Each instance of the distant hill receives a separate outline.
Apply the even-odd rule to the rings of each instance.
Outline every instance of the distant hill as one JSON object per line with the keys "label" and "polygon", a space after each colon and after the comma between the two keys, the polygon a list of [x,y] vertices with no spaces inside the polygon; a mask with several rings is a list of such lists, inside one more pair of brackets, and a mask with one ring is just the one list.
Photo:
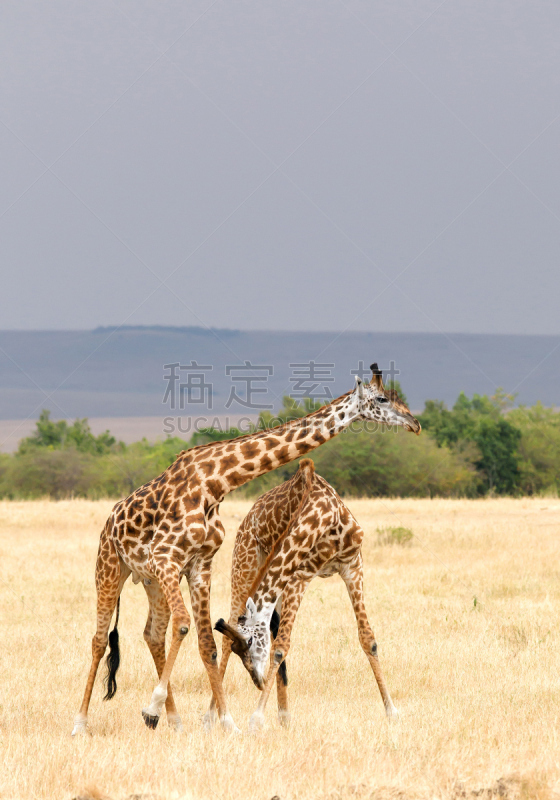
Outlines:
{"label": "distant hill", "polygon": [[[36,418],[41,408],[50,408],[54,417],[137,417],[177,415],[180,411],[162,403],[165,390],[164,365],[174,363],[213,366],[204,373],[213,387],[213,410],[194,403],[181,414],[229,413],[225,408],[233,386],[241,396],[247,384],[241,379],[252,371],[232,370],[226,376],[226,367],[237,367],[245,363],[269,369],[252,372],[257,377],[272,371],[266,382],[255,382],[253,386],[267,389],[254,399],[278,408],[282,395],[290,393],[297,385],[296,363],[334,364],[330,371],[333,382],[318,381],[336,397],[353,386],[353,371],[361,360],[366,368],[375,360],[385,371],[393,361],[412,409],[420,411],[426,399],[437,398],[452,404],[460,391],[492,394],[497,386],[518,394],[518,402],[531,404],[539,400],[548,405],[560,406],[560,336],[535,336],[447,334],[299,332],[224,330],[193,327],[154,327],[98,328],[92,331],[0,331],[0,419]],[[259,413],[235,403],[228,409],[234,415]]]}

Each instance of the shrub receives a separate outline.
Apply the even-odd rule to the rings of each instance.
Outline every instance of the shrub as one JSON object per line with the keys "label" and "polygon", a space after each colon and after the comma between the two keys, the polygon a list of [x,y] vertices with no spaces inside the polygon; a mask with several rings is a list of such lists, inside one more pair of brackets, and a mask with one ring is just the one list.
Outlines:
{"label": "shrub", "polygon": [[493,397],[475,395],[470,400],[464,393],[460,394],[452,410],[448,410],[443,402],[437,401],[427,401],[420,421],[425,431],[431,435],[440,447],[446,446],[456,450],[465,450],[467,443],[476,446],[478,454],[473,462],[479,476],[478,487],[479,493],[514,494],[518,492],[520,475],[518,450],[521,437],[520,431],[503,413],[508,404],[514,399],[499,389]]}
{"label": "shrub", "polygon": [[377,545],[390,545],[407,546],[411,545],[414,534],[410,529],[401,526],[395,527],[377,528]]}
{"label": "shrub", "polygon": [[95,485],[95,458],[71,448],[63,450],[38,449],[35,453],[28,453],[13,458],[4,473],[2,483],[3,495],[12,498],[30,499],[47,496],[57,499],[74,496],[87,496]]}
{"label": "shrub", "polygon": [[560,413],[554,409],[545,407],[540,402],[531,407],[522,406],[509,412],[506,418],[520,430],[519,455],[519,488],[525,494],[532,494],[548,492],[555,494],[560,490]]}

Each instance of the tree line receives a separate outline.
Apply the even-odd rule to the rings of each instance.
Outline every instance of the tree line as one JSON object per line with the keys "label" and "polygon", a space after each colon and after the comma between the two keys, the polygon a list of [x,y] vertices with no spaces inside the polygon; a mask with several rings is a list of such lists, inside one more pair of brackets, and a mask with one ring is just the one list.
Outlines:
{"label": "tree line", "polygon": [[[345,496],[457,497],[514,496],[558,493],[560,486],[560,411],[541,405],[512,407],[514,398],[499,390],[494,396],[475,395],[470,399],[462,392],[451,409],[441,401],[429,400],[419,418],[424,431],[419,438],[399,429],[368,430],[368,425],[357,423],[312,453],[318,471]],[[118,441],[107,431],[95,437],[86,419],[53,421],[48,411],[43,410],[32,435],[21,440],[15,454],[0,454],[0,498],[17,499],[83,497],[87,498],[122,497],[157,475],[173,462],[180,451],[208,442],[231,438],[243,434],[235,428],[225,431],[206,429],[195,433],[188,441],[174,436],[152,444],[145,439],[128,445]],[[276,415],[263,411],[256,426],[261,428],[304,416],[321,405],[310,399],[298,404],[290,397],[284,397],[282,407]],[[238,490],[239,495],[254,497],[291,476],[297,468],[297,462],[261,476]]]}

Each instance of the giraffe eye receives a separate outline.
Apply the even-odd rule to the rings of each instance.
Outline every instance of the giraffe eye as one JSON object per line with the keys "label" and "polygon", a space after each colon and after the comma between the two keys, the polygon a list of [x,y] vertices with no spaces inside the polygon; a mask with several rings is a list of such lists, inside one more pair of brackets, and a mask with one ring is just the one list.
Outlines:
{"label": "giraffe eye", "polygon": [[252,645],[253,641],[253,637],[250,637],[247,642],[247,646],[249,649]]}
{"label": "giraffe eye", "polygon": [[383,397],[378,397],[377,400],[380,403],[387,403],[389,402],[387,398]]}

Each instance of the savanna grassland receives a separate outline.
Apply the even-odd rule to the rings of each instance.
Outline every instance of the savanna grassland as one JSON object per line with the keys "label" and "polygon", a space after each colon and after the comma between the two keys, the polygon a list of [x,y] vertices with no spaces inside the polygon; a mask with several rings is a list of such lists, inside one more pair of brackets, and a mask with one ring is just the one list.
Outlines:
{"label": "savanna grassland", "polygon": [[[348,504],[366,531],[364,550],[367,608],[376,633],[382,665],[401,719],[388,726],[377,687],[358,643],[353,613],[339,577],[312,582],[296,621],[288,663],[292,724],[288,732],[277,725],[274,697],[267,708],[267,729],[257,737],[245,733],[259,694],[234,656],[226,680],[230,709],[243,735],[204,734],[200,720],[210,701],[207,678],[198,655],[194,630],[187,638],[175,665],[173,685],[186,732],[175,735],[162,720],[156,732],[146,729],[140,713],[155,686],[155,669],[142,635],[148,605],[142,587],[128,582],[122,594],[120,628],[122,661],[117,696],[104,704],[100,679],[95,687],[90,712],[90,736],[71,739],[72,721],[84,690],[95,620],[94,566],[99,533],[111,507],[110,501],[0,502],[1,687],[0,704],[1,798],[161,798],[270,800],[333,800],[374,798],[555,798],[560,787],[560,501],[553,499],[350,500]],[[236,529],[251,502],[231,500],[221,506],[228,537],[215,562],[212,602],[212,619],[228,615],[230,558]],[[409,544],[393,544],[376,529],[397,526],[409,527],[415,535]]]}

